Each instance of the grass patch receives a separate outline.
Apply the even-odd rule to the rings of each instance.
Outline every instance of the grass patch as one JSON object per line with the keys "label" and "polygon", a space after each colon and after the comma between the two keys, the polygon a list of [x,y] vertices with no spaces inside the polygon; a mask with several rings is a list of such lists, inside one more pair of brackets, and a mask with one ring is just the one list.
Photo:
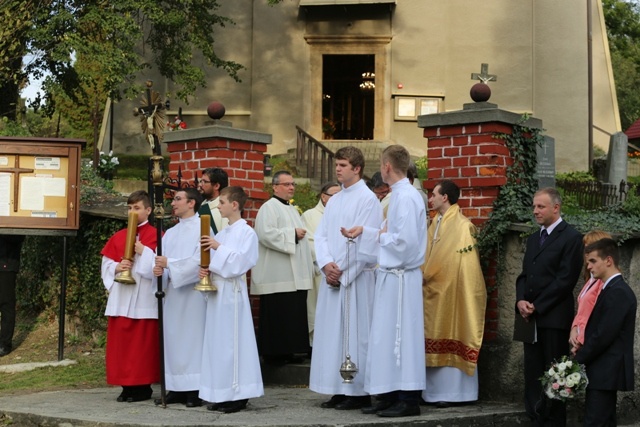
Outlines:
{"label": "grass patch", "polygon": [[[86,388],[106,387],[104,354],[104,347],[91,338],[80,339],[76,336],[67,334],[64,351],[64,358],[77,361],[75,365],[65,366],[53,366],[43,367],[28,371],[11,373],[0,373],[0,394],[13,394],[25,392]],[[14,349],[9,355],[0,358],[0,365],[9,365],[36,362],[48,362],[57,361],[58,349],[58,325],[57,320],[49,317],[45,312],[38,314],[30,314],[23,311],[18,307],[18,315],[13,343]]]}
{"label": "grass patch", "polygon": [[5,373],[0,373],[0,394],[14,394],[23,391],[44,391],[64,389],[76,389],[106,387],[105,374],[104,352],[68,355],[68,359],[76,360],[77,364],[66,366],[44,367],[25,372]]}

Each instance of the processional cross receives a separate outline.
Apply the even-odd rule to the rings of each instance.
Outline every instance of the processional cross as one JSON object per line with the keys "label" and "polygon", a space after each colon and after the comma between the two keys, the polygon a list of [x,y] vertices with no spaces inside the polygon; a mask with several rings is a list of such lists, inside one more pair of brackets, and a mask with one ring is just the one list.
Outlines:
{"label": "processional cross", "polygon": [[15,174],[14,197],[14,212],[18,212],[18,205],[20,174],[25,173],[33,173],[35,169],[20,168],[19,163],[19,155],[16,153],[14,163],[14,168],[0,168],[0,173],[10,173]]}
{"label": "processional cross", "polygon": [[163,134],[165,126],[165,104],[161,102],[160,94],[152,89],[153,81],[146,81],[146,95],[141,102],[141,106],[134,110],[134,116],[141,115],[141,124],[142,130],[155,155],[161,155],[161,148],[159,143],[163,138]]}
{"label": "processional cross", "polygon": [[486,84],[490,81],[497,81],[497,75],[489,74],[488,73],[488,64],[482,62],[481,67],[481,72],[479,73],[472,73],[471,75],[471,79],[474,80],[478,80]]}

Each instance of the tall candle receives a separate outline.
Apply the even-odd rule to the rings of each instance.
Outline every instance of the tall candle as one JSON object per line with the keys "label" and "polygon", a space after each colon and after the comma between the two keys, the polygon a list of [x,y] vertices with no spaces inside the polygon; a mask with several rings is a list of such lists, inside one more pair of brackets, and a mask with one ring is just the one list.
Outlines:
{"label": "tall candle", "polygon": [[137,212],[131,211],[128,215],[128,223],[126,241],[125,247],[125,251],[123,259],[132,260],[134,255],[135,242],[136,238],[138,222],[137,224]]}
{"label": "tall candle", "polygon": [[[201,215],[201,236],[210,236],[210,225],[211,215]],[[208,268],[210,263],[210,253],[209,249],[204,249],[201,245],[201,267]]]}

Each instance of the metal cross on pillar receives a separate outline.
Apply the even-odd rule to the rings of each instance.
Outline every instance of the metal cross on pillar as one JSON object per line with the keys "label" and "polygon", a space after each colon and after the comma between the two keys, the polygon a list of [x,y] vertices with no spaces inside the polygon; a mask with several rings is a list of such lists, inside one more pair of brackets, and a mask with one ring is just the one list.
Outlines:
{"label": "metal cross on pillar", "polygon": [[478,80],[485,84],[489,82],[490,81],[497,81],[497,75],[488,74],[488,64],[482,62],[481,67],[481,72],[479,73],[472,73],[471,75],[471,79],[474,80]]}

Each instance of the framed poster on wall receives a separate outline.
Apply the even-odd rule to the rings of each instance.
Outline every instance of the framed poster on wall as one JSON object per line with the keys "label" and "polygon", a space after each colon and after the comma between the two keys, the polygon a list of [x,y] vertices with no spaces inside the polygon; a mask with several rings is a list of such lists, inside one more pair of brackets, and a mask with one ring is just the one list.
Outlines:
{"label": "framed poster on wall", "polygon": [[81,150],[85,140],[20,137],[0,137],[0,231],[4,228],[77,230],[79,226],[79,191]]}
{"label": "framed poster on wall", "polygon": [[395,96],[395,110],[394,119],[397,121],[417,121],[417,117],[421,115],[431,114],[435,114],[443,111],[443,98],[434,96],[430,97],[420,96]]}

